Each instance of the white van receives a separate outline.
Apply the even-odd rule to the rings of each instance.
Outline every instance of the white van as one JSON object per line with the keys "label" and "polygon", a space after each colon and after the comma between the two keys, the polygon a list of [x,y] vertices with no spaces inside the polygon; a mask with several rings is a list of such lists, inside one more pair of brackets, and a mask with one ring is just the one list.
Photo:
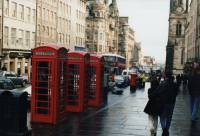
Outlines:
{"label": "white van", "polygon": [[122,75],[125,76],[129,76],[129,78],[131,78],[130,75],[132,73],[137,73],[137,71],[135,70],[130,70],[126,69],[122,71]]}

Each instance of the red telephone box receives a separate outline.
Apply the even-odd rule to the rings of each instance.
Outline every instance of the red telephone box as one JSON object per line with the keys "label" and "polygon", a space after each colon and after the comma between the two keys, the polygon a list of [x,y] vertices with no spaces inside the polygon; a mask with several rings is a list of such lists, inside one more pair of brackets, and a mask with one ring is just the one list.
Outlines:
{"label": "red telephone box", "polygon": [[67,71],[65,76],[67,77],[67,90],[66,107],[66,111],[73,112],[82,112],[87,109],[88,103],[88,87],[90,82],[89,81],[89,68],[90,62],[89,64],[90,59],[90,55],[88,53],[82,52],[69,52],[67,55]]}
{"label": "red telephone box", "polygon": [[90,79],[89,94],[89,99],[88,104],[89,106],[100,107],[103,103],[103,82],[104,70],[103,57],[94,55],[91,55],[90,58],[90,77],[91,81]]}
{"label": "red telephone box", "polygon": [[33,49],[32,52],[32,86],[31,107],[31,122],[46,123],[55,124],[60,121],[64,119],[65,113],[65,105],[66,89],[65,82],[66,84],[64,73],[66,73],[66,62],[67,58],[66,53],[67,55],[67,49],[61,46],[55,45],[44,45],[46,46],[41,46]]}
{"label": "red telephone box", "polygon": [[132,92],[136,91],[137,83],[137,74],[135,73],[131,73],[131,77],[130,86],[130,91]]}

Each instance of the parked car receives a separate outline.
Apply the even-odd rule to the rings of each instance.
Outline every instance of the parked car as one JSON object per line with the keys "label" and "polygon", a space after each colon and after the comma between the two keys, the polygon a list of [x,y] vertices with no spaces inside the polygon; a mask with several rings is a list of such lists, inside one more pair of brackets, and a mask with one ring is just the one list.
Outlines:
{"label": "parked car", "polygon": [[11,80],[6,78],[1,77],[0,80],[0,89],[3,90],[11,90],[15,88],[15,86]]}
{"label": "parked car", "polygon": [[129,86],[127,84],[127,80],[130,79],[125,76],[119,75],[121,76],[115,76],[115,83],[118,88],[123,88]]}
{"label": "parked car", "polygon": [[12,72],[4,71],[0,71],[0,77],[6,78],[12,80],[12,82],[13,82],[15,86],[20,85],[22,87],[26,86],[25,85],[25,82],[22,77],[18,77],[16,73]]}

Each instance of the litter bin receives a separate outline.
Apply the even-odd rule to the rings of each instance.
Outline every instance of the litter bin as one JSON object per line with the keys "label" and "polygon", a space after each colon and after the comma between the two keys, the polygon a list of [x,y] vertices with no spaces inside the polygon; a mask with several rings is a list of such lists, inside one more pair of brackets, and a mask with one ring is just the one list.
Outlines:
{"label": "litter bin", "polygon": [[10,122],[10,126],[9,133],[18,134],[22,133],[20,134],[26,133],[28,129],[27,128],[27,112],[28,108],[27,105],[28,101],[27,100],[28,94],[27,92],[13,91],[12,90],[12,94],[13,94],[11,103],[12,107],[11,111],[12,115],[12,120]]}
{"label": "litter bin", "polygon": [[28,131],[27,122],[27,112],[28,108],[27,103],[28,103],[27,98],[28,94],[27,92],[23,92],[19,91],[15,90],[17,91],[11,91],[11,96],[8,96],[10,97],[6,99],[7,104],[9,108],[6,109],[8,110],[5,110],[4,114],[8,114],[6,115],[9,117],[5,118],[7,123],[6,122],[6,127],[3,131],[3,134],[6,136],[28,136],[30,135],[30,131]]}
{"label": "litter bin", "polygon": [[11,111],[11,105],[12,93],[8,91],[0,91],[0,134],[1,136],[5,134],[4,133],[5,131],[9,131],[10,123],[9,125],[9,120],[11,120],[12,114],[12,113],[8,111]]}

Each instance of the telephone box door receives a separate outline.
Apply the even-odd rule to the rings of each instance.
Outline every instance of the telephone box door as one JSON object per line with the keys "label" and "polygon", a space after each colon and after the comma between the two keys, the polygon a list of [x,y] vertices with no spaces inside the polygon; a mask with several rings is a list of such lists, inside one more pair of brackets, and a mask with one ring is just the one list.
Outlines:
{"label": "telephone box door", "polygon": [[75,107],[79,107],[80,105],[80,98],[78,97],[82,97],[80,95],[81,91],[80,93],[80,89],[82,86],[80,84],[80,64],[68,64],[67,81],[68,79],[67,84],[67,105],[71,108],[68,108],[68,111],[75,111],[78,109]]}
{"label": "telephone box door", "polygon": [[[54,74],[52,66],[54,65],[53,61],[35,61],[33,67],[34,73],[36,73],[33,78],[35,84],[33,89],[36,91],[33,91],[35,97],[33,100],[34,113],[35,111],[34,115],[37,119],[35,120],[39,119],[39,121],[47,122],[48,123],[49,121],[52,122],[53,110],[52,105],[52,100],[55,98],[52,98],[53,94],[52,90],[54,90],[53,87],[53,81],[52,76],[53,72]],[[35,65],[35,69],[34,67]]]}
{"label": "telephone box door", "polygon": [[97,56],[93,56],[95,55],[91,56],[90,61],[90,77],[89,94],[89,100],[88,102],[89,106],[100,107],[103,103],[103,74],[104,76],[103,71],[103,61],[101,57]]}

